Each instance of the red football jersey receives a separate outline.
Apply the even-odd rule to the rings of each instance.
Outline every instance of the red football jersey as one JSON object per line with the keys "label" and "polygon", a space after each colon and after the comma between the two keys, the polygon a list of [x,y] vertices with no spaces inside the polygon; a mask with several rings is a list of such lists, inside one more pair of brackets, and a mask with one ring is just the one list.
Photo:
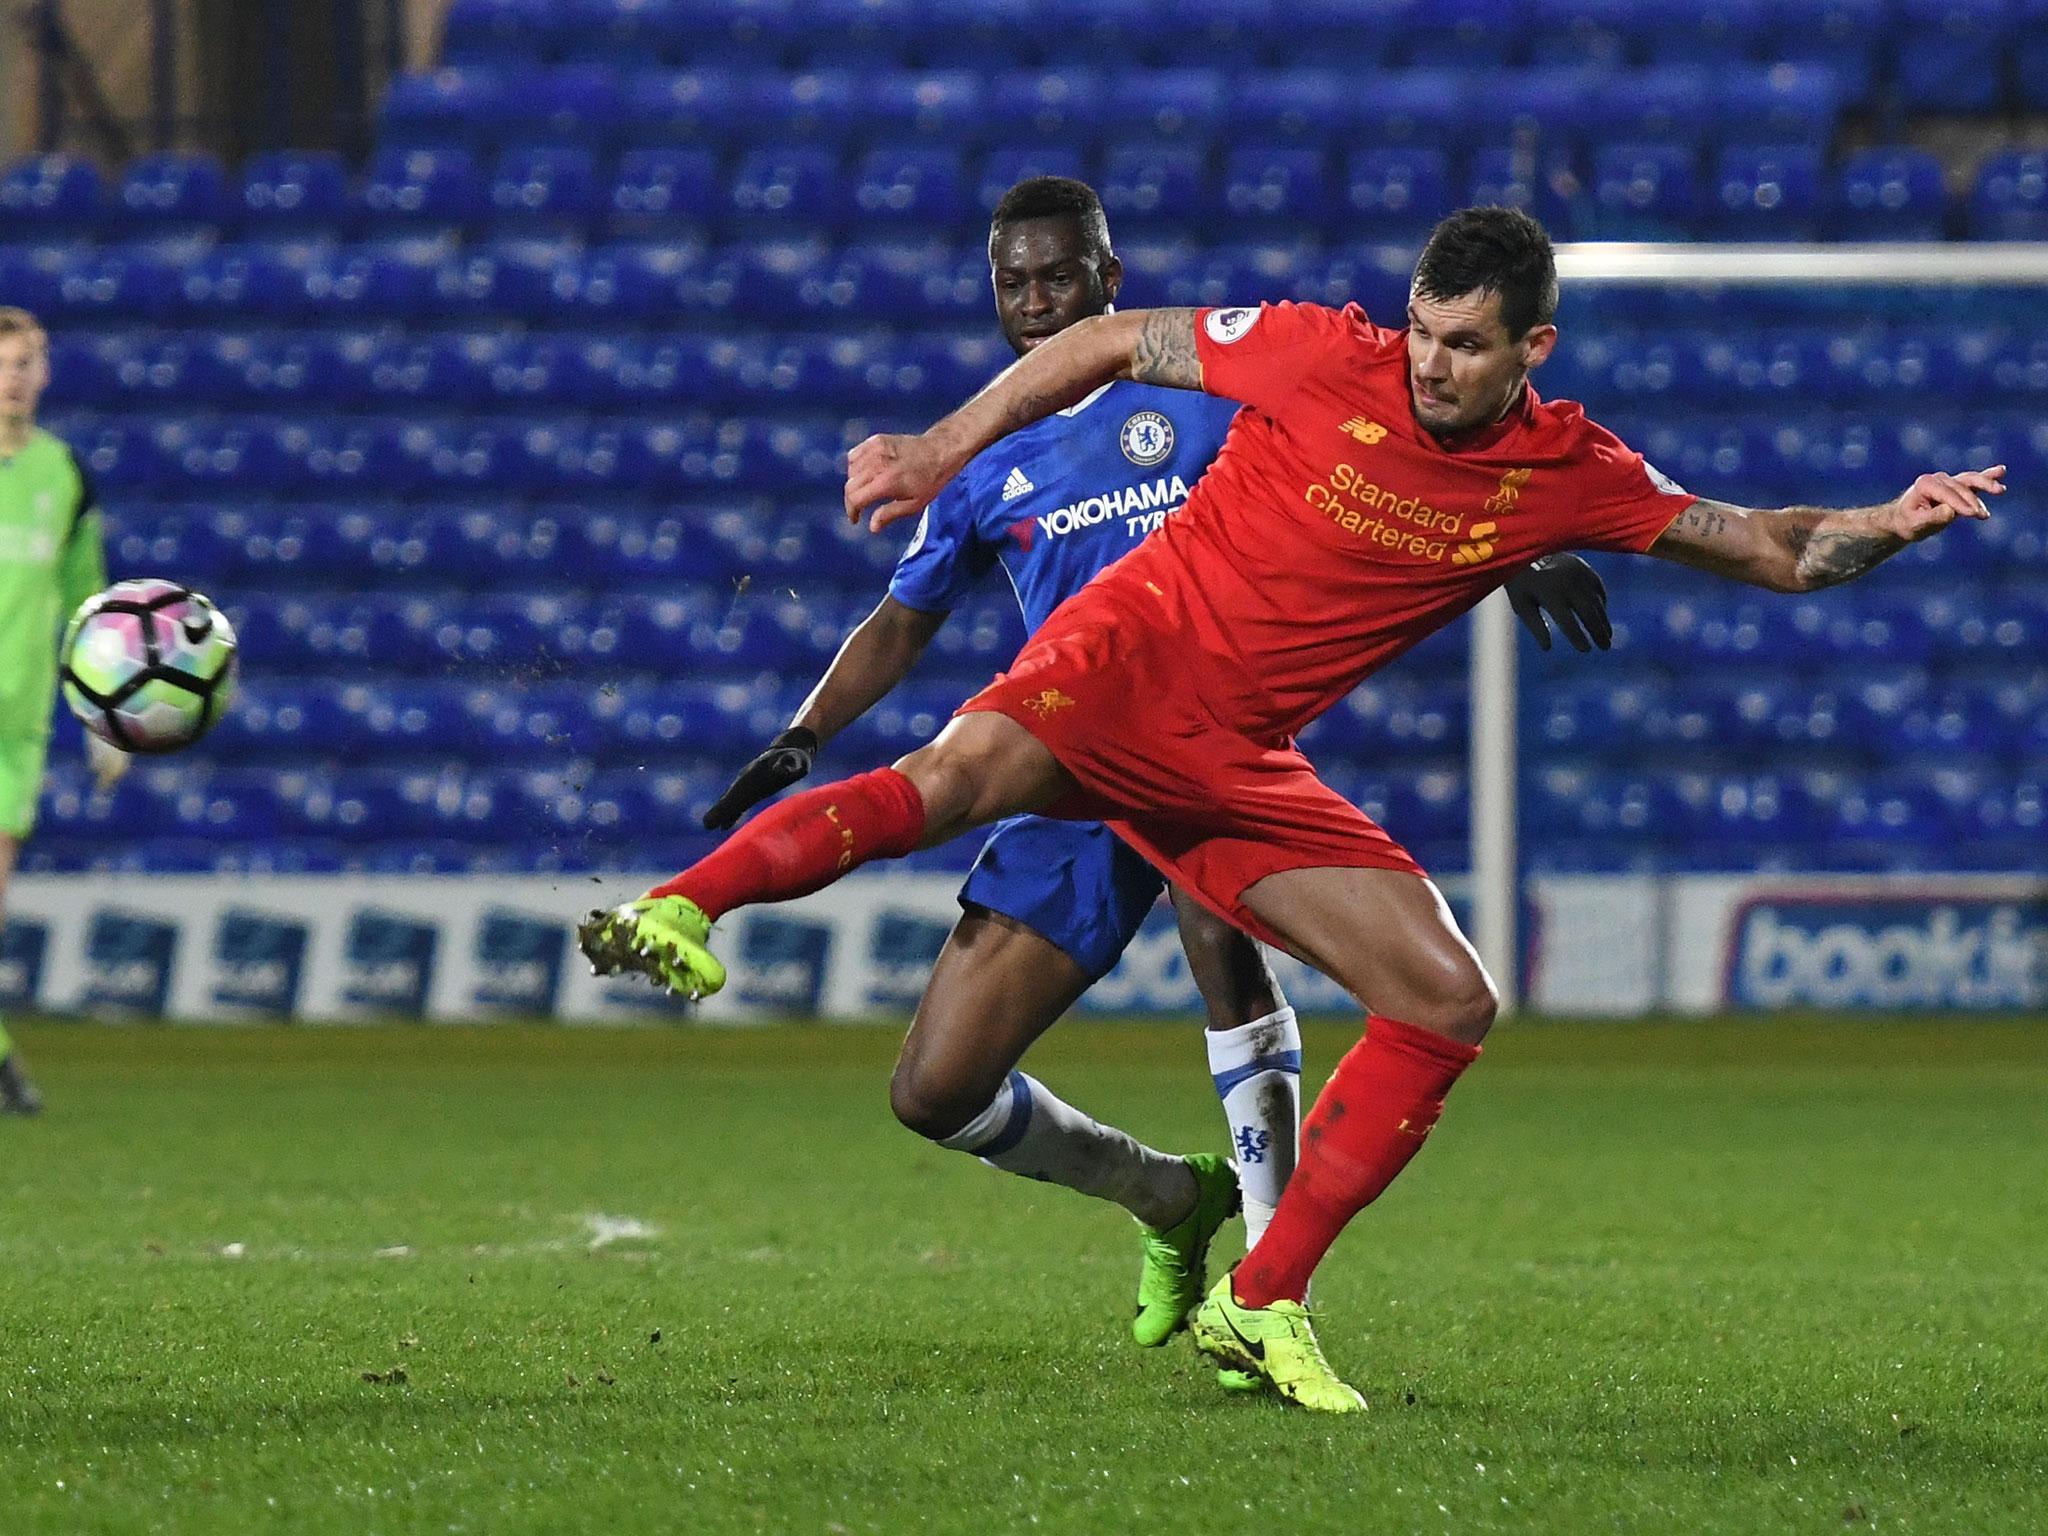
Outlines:
{"label": "red football jersey", "polygon": [[1696,499],[1650,471],[1641,457],[1569,402],[1542,402],[1532,387],[1510,417],[1449,451],[1415,422],[1410,403],[1405,332],[1374,327],[1360,309],[1287,303],[1197,312],[1198,347],[1206,391],[1244,403],[1220,452],[1177,515],[1097,581],[1146,588],[1168,604],[1172,625],[1237,677],[1230,715],[1240,729],[1292,732],[1330,707],[1362,679],[1470,608],[1534,558],[1571,547],[1643,551]]}

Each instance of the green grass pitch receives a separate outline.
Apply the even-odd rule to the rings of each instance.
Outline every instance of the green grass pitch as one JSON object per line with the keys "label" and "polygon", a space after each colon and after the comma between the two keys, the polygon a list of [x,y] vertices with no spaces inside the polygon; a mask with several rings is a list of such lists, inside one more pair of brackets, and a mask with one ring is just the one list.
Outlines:
{"label": "green grass pitch", "polygon": [[[2037,1025],[1750,1022],[1659,1026],[1516,1024],[1501,1030],[1412,1171],[1344,1237],[1317,1282],[1327,1351],[1372,1402],[1369,1416],[1334,1422],[1220,1394],[1185,1342],[1142,1354],[1126,1338],[1137,1241],[1123,1215],[925,1145],[893,1125],[885,1102],[894,1031],[116,1030],[50,1025],[18,1032],[53,1106],[40,1123],[0,1122],[0,1529],[10,1533],[1061,1532],[1278,1533],[2040,1531],[2048,1527],[2048,1037]],[[1222,1129],[1192,1024],[1065,1026],[1032,1060],[1052,1085],[1164,1147],[1221,1147]],[[1311,1028],[1308,1075],[1319,1084],[1351,1033]]]}

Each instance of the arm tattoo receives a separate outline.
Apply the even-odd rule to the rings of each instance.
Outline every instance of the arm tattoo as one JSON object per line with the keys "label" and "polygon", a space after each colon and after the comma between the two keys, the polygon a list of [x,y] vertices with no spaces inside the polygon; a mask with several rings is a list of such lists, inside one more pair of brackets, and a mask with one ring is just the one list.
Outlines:
{"label": "arm tattoo", "polygon": [[1678,519],[1677,526],[1689,534],[1702,538],[1710,538],[1720,536],[1726,532],[1728,524],[1727,515],[1712,502],[1701,500],[1696,502]]}
{"label": "arm tattoo", "polygon": [[1832,509],[1798,506],[1770,510],[1743,508],[1702,499],[1676,518],[1659,553],[1686,564],[1774,590],[1809,591],[1835,585],[1860,575],[1902,548],[1904,541],[1872,522],[1884,508]]}
{"label": "arm tattoo", "polygon": [[1196,345],[1193,309],[1170,308],[1148,311],[1134,352],[1130,377],[1139,382],[1190,390],[1202,389],[1202,372]]}
{"label": "arm tattoo", "polygon": [[1903,541],[1897,535],[1846,528],[1803,530],[1795,550],[1797,569],[1807,589],[1817,589],[1842,583],[1864,573],[1903,547]]}

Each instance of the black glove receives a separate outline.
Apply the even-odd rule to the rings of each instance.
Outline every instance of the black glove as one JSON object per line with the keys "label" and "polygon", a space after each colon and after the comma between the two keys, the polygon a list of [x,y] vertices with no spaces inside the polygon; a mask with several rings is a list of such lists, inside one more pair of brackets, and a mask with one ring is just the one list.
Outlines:
{"label": "black glove", "polygon": [[746,811],[809,774],[819,745],[815,732],[803,727],[790,727],[777,736],[765,750],[744,768],[732,784],[703,816],[703,826],[710,831],[730,828]]}
{"label": "black glove", "polygon": [[1506,589],[1514,612],[1546,653],[1553,643],[1545,619],[1546,612],[1566,640],[1580,653],[1610,649],[1613,631],[1608,617],[1604,584],[1592,565],[1576,555],[1559,553],[1540,558],[1506,582]]}

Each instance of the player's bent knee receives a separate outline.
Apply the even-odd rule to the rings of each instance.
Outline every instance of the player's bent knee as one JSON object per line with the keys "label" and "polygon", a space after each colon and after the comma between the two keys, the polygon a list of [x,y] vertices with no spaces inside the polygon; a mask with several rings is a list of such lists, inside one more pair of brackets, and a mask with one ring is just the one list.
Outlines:
{"label": "player's bent knee", "polygon": [[926,809],[927,844],[1012,814],[1037,810],[1054,801],[1067,784],[1052,754],[1012,720],[991,712],[975,712],[955,718],[934,741],[904,757],[893,766],[917,787]]}
{"label": "player's bent knee", "polygon": [[942,1142],[966,1127],[987,1105],[986,1094],[978,1101],[933,1081],[912,1063],[904,1061],[898,1064],[890,1083],[890,1100],[892,1112],[904,1127],[929,1140]]}
{"label": "player's bent knee", "polygon": [[1479,1044],[1490,1030],[1499,1012],[1499,994],[1487,971],[1474,960],[1469,960],[1454,968],[1433,996],[1415,1011],[1419,1016],[1402,1020],[1466,1044]]}

